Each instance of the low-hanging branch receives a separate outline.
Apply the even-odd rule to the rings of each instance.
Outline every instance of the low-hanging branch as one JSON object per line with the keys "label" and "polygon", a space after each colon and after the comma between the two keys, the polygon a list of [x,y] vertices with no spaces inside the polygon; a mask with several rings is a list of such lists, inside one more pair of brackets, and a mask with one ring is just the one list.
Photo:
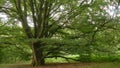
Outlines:
{"label": "low-hanging branch", "polygon": [[77,59],[71,58],[63,56],[48,56],[44,58],[56,58],[54,57],[59,58],[57,57],[62,58],[63,58],[67,60],[68,62],[69,60],[80,61]]}

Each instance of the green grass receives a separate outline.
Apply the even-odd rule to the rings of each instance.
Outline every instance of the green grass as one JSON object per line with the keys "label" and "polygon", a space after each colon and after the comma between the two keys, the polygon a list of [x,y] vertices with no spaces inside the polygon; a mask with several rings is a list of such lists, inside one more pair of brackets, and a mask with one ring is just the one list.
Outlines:
{"label": "green grass", "polygon": [[61,58],[47,58],[46,61],[46,63],[66,63],[67,61],[65,59]]}
{"label": "green grass", "polygon": [[[64,63],[73,62],[77,62],[69,59],[70,60],[67,60],[63,58],[59,58],[61,57],[57,58],[46,58],[45,62],[46,60],[46,63]],[[75,59],[75,58],[79,56],[77,55],[66,55],[68,56],[64,56],[66,57]]]}

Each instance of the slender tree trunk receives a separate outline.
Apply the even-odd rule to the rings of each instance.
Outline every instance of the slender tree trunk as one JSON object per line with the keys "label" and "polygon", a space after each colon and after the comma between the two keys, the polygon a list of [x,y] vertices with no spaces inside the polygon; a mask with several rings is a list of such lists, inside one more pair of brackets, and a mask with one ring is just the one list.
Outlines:
{"label": "slender tree trunk", "polygon": [[43,56],[43,48],[40,48],[43,46],[39,43],[41,42],[35,42],[37,43],[33,43],[32,50],[33,50],[33,54],[32,65],[35,66],[44,65],[45,64],[45,60]]}

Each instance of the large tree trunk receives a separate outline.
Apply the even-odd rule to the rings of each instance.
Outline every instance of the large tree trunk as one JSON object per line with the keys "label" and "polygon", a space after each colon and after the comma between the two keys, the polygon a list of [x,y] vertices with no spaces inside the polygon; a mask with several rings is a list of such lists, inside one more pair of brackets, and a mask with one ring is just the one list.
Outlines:
{"label": "large tree trunk", "polygon": [[37,43],[33,43],[32,47],[33,53],[32,65],[35,66],[44,65],[45,64],[45,60],[43,56],[43,48],[40,47],[44,46],[39,42],[35,42]]}

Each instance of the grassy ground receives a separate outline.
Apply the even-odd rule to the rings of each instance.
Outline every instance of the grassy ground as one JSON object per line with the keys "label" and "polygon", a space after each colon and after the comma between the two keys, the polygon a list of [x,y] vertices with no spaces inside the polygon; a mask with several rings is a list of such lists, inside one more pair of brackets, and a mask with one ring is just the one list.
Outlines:
{"label": "grassy ground", "polygon": [[32,65],[26,64],[17,64],[7,65],[3,65],[5,64],[0,65],[0,68],[120,68],[120,63],[116,63],[118,62],[114,63],[110,62],[98,63],[86,63],[80,62],[82,63],[63,63],[59,64],[61,63],[57,64],[58,63],[54,64],[48,64],[44,66],[34,67],[30,66]]}
{"label": "grassy ground", "polygon": [[[33,67],[30,65],[31,61],[26,62],[22,62],[15,64],[0,64],[0,68],[120,68],[120,63],[118,62],[100,62],[102,63],[98,62],[89,62],[85,63],[87,62],[74,63],[74,61],[70,61],[72,60],[69,61],[73,63],[67,63],[69,62],[62,58],[56,58],[58,59],[54,58],[48,58],[50,59],[46,59],[46,63],[48,63],[46,65],[37,67]],[[74,57],[73,55],[72,57]],[[24,64],[21,64],[22,63]]]}

